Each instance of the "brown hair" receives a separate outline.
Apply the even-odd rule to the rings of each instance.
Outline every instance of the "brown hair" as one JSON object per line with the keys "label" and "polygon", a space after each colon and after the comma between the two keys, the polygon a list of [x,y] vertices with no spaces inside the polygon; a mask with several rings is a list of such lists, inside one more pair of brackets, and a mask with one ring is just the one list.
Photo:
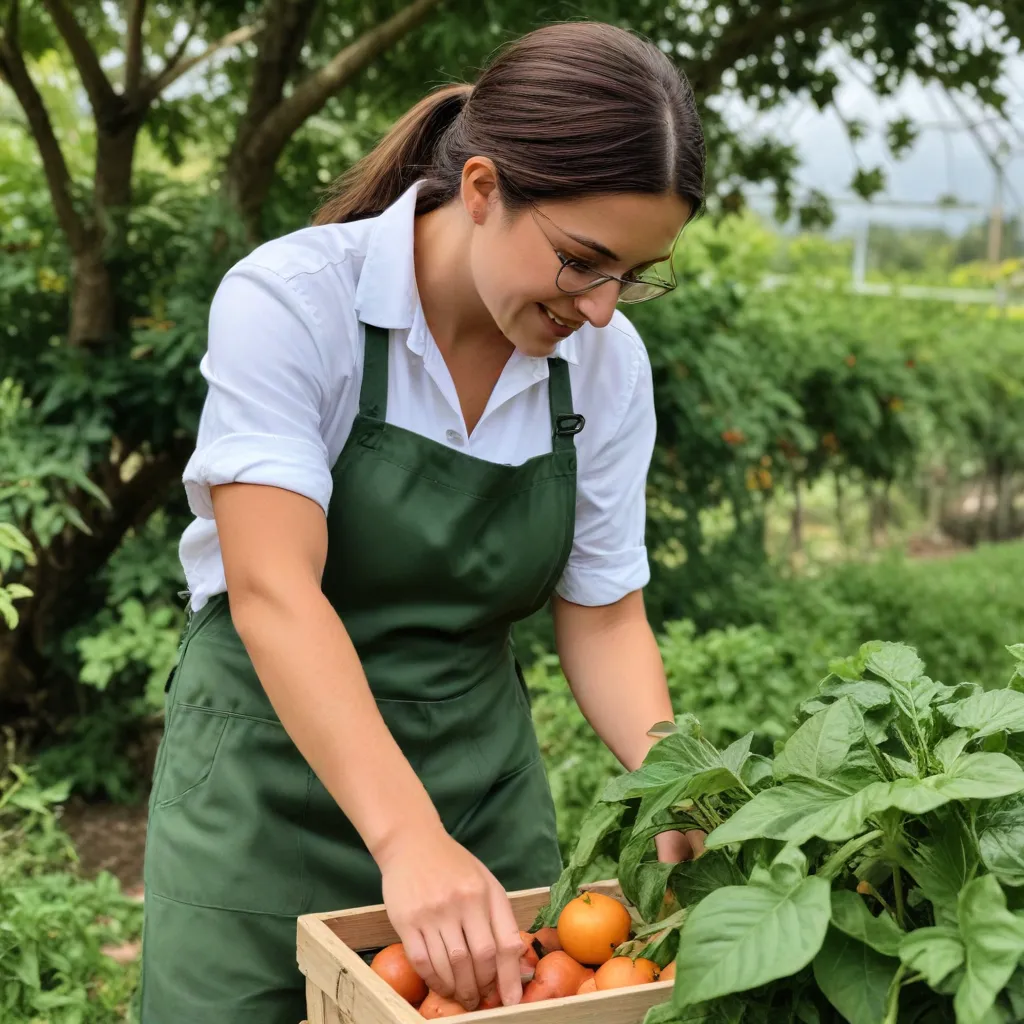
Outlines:
{"label": "brown hair", "polygon": [[473,85],[452,85],[436,90],[406,113],[373,150],[334,183],[314,218],[314,224],[338,223],[378,215],[419,179],[425,180],[418,193],[417,212],[423,213],[445,204],[458,196],[464,162],[473,156],[487,156],[495,162],[503,204],[512,211],[528,203],[613,193],[679,194],[697,215],[704,203],[705,141],[693,93],[686,78],[656,46],[630,32],[599,22],[568,22],[537,29],[502,49]]}

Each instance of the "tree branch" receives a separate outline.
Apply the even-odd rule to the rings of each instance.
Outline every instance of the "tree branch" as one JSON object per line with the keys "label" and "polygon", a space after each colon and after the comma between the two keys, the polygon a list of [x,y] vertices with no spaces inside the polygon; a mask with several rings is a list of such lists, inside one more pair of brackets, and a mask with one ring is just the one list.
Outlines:
{"label": "tree branch", "polygon": [[250,141],[247,150],[253,156],[267,154],[274,160],[304,121],[321,109],[330,97],[359,74],[383,52],[418,25],[440,4],[443,0],[413,0],[410,4],[385,21],[362,35],[353,43],[341,50],[323,67],[304,78],[295,88],[289,97],[279,102]]}
{"label": "tree branch", "polygon": [[29,73],[17,40],[17,2],[12,4],[8,26],[0,38],[0,71],[14,93],[25,114],[42,161],[44,172],[60,225],[65,233],[72,251],[81,252],[91,244],[91,235],[83,219],[75,208],[72,198],[72,182],[66,162],[43,99]]}
{"label": "tree branch", "polygon": [[116,116],[119,111],[118,97],[102,69],[98,57],[74,15],[65,5],[63,0],[43,0],[44,5],[68,47],[81,78],[97,121],[106,121]]}
{"label": "tree branch", "polygon": [[133,0],[129,14],[125,50],[125,93],[130,96],[134,95],[138,92],[141,80],[143,60],[143,25],[145,14],[146,0]]}
{"label": "tree branch", "polygon": [[783,0],[773,0],[764,3],[752,17],[726,30],[714,51],[708,59],[695,66],[689,76],[694,92],[699,95],[706,95],[718,86],[724,73],[739,60],[758,50],[765,40],[772,41],[779,35],[789,35],[798,31],[806,32],[823,26],[836,16],[850,10],[852,5],[850,0],[816,0],[807,7],[787,17],[782,14]]}
{"label": "tree branch", "polygon": [[252,39],[262,31],[263,25],[256,23],[232,31],[211,44],[201,54],[182,60],[181,55],[192,35],[192,30],[162,72],[149,85],[145,91],[149,100],[154,99],[185,74],[214,55],[218,51],[239,45]]}

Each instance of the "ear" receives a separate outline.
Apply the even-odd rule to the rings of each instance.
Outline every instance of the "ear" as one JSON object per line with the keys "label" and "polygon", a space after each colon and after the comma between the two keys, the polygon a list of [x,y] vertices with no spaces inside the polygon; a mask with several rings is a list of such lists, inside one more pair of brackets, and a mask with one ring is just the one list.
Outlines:
{"label": "ear", "polygon": [[463,168],[460,192],[463,205],[472,220],[476,224],[483,224],[489,216],[500,207],[497,176],[497,171],[493,161],[486,157],[474,156],[467,160]]}

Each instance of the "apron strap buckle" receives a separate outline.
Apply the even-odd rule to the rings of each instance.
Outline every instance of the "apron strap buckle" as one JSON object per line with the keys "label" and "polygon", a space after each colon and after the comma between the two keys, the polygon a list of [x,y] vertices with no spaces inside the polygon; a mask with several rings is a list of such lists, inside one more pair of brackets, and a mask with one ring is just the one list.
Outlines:
{"label": "apron strap buckle", "polygon": [[585,425],[585,419],[583,415],[576,413],[570,414],[561,414],[555,417],[555,436],[572,436],[580,433]]}

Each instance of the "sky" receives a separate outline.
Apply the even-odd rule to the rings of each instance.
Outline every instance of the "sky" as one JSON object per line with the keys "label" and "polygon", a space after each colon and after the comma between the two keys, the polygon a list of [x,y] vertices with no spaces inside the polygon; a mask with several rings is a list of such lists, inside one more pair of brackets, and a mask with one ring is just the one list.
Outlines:
{"label": "sky", "polygon": [[[847,185],[857,168],[854,152],[839,116],[832,107],[822,112],[808,101],[792,101],[783,109],[758,116],[737,106],[730,110],[730,120],[751,132],[768,131],[794,143],[802,159],[797,179],[800,184],[850,201],[836,204],[837,222],[833,232],[848,235],[867,217],[874,223],[945,226],[953,232],[988,215],[995,193],[996,172],[941,86],[908,79],[894,97],[882,101],[858,79],[858,72],[837,62],[836,71],[842,83],[836,94],[836,105],[846,119],[858,119],[870,126],[866,136],[855,145],[862,167],[883,166],[889,180],[881,202],[868,206],[851,194]],[[1006,121],[1001,121],[969,99],[957,97],[968,118],[981,123],[977,130],[991,149],[1000,137],[1010,144],[1004,167],[1003,205],[1009,215],[1024,212],[1024,53],[1008,59],[1003,85],[1009,97]],[[903,114],[922,127],[911,150],[898,163],[890,155],[884,141],[885,123]],[[931,203],[946,195],[954,195],[963,204],[976,204],[979,209],[941,210],[894,205]],[[752,196],[751,205],[768,213],[772,204]]]}

